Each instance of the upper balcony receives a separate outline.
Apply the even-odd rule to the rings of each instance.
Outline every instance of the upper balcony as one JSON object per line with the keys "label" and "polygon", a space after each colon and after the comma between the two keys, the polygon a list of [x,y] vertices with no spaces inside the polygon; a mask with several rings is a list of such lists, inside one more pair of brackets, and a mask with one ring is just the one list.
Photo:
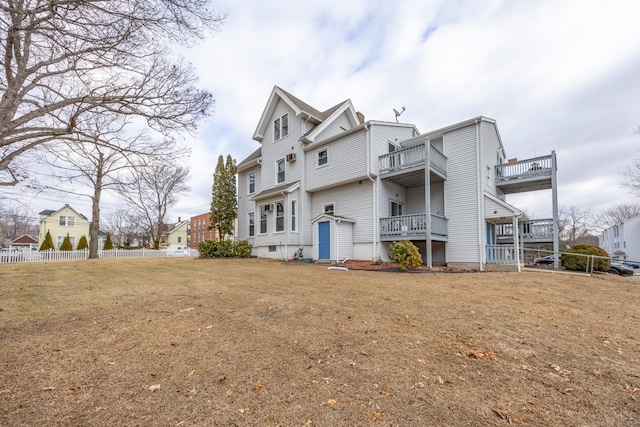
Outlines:
{"label": "upper balcony", "polygon": [[[398,184],[408,188],[424,185],[424,167],[427,154],[424,143],[419,145],[397,150],[379,157],[380,165],[380,174],[382,178],[389,179]],[[447,158],[433,146],[429,145],[429,163],[432,181],[441,181],[446,179],[446,168]]]}
{"label": "upper balcony", "polygon": [[547,189],[551,189],[553,179],[555,163],[554,158],[555,154],[553,152],[551,155],[507,163],[496,166],[496,186],[500,188],[505,194],[509,194]]}

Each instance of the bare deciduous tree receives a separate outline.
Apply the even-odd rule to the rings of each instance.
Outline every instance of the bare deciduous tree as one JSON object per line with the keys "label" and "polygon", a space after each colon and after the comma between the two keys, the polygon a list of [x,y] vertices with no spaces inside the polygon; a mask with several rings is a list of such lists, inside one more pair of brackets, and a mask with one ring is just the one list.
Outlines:
{"label": "bare deciduous tree", "polygon": [[598,224],[600,228],[607,228],[621,223],[629,219],[640,215],[640,204],[633,204],[623,203],[610,208],[601,213],[598,218]]}
{"label": "bare deciduous tree", "polygon": [[143,118],[148,126],[165,134],[177,130],[193,130],[200,119],[211,112],[213,101],[211,93],[195,88],[196,78],[191,67],[183,62],[170,60],[168,43],[190,44],[209,30],[218,30],[223,18],[211,11],[208,0],[9,0],[0,2],[0,48],[2,57],[0,79],[0,185],[16,185],[23,177],[19,158],[44,144],[84,131],[82,117],[87,114],[105,113]]}
{"label": "bare deciduous tree", "polygon": [[137,135],[126,138],[123,129],[127,123],[117,116],[106,114],[94,114],[83,118],[85,131],[63,138],[58,142],[47,147],[45,160],[55,168],[56,181],[60,182],[59,187],[51,183],[47,184],[47,188],[88,197],[92,202],[92,210],[90,226],[89,258],[97,258],[100,223],[100,201],[103,190],[116,190],[133,168],[143,167],[152,158],[162,156],[179,159],[187,154],[187,150],[180,150],[170,138],[160,142],[153,141],[143,135]]}
{"label": "bare deciduous tree", "polygon": [[597,244],[597,238],[594,238],[594,220],[590,209],[581,209],[575,206],[563,206],[559,208],[558,221],[558,225],[561,242],[565,245],[569,247],[579,243]]}
{"label": "bare deciduous tree", "polygon": [[633,194],[640,197],[640,156],[633,160],[632,165],[626,168],[622,173],[623,180],[622,183],[623,187],[629,190]]}
{"label": "bare deciduous tree", "polygon": [[136,212],[144,219],[152,233],[155,247],[160,244],[165,224],[165,219],[168,208],[175,204],[179,195],[188,191],[187,181],[189,173],[188,169],[179,166],[175,166],[166,159],[155,159],[146,167],[136,169],[134,174],[128,182],[119,185],[118,194]]}
{"label": "bare deciduous tree", "polygon": [[146,246],[149,242],[148,238],[149,232],[142,218],[134,212],[127,209],[118,209],[107,214],[103,222],[105,230],[111,233],[113,244],[119,247]]}
{"label": "bare deciduous tree", "polygon": [[0,247],[5,239],[12,240],[25,234],[37,238],[38,230],[36,215],[26,207],[11,203],[11,204],[4,204],[0,205]]}

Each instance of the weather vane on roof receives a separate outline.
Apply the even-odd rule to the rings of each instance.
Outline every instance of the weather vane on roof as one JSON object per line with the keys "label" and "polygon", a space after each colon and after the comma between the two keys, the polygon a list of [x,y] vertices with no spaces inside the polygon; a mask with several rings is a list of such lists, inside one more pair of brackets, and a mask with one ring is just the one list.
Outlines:
{"label": "weather vane on roof", "polygon": [[396,122],[398,122],[398,118],[405,110],[405,108],[404,105],[399,113],[396,109],[393,109],[395,116]]}

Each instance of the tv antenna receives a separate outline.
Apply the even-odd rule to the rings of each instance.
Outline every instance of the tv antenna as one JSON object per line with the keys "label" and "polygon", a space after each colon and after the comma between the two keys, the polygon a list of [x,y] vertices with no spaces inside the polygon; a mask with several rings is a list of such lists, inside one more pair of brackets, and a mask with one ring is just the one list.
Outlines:
{"label": "tv antenna", "polygon": [[405,111],[405,107],[403,106],[400,112],[395,109],[393,109],[395,116],[396,122],[398,122],[398,117]]}

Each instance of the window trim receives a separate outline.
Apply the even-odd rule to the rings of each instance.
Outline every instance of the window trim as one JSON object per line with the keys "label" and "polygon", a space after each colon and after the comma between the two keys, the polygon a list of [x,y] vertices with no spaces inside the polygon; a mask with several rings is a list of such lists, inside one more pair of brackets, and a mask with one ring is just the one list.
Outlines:
{"label": "window trim", "polygon": [[[247,174],[248,182],[247,180],[248,190],[248,194],[250,195],[255,193],[256,178],[256,174],[255,171],[252,171]],[[253,190],[252,187],[252,183],[253,185]],[[252,182],[253,179],[253,184]]]}
{"label": "window trim", "polygon": [[[329,202],[331,203],[326,203],[322,204],[322,213],[324,214],[331,215],[335,215],[335,203],[333,202]],[[329,207],[330,206],[334,207],[333,208],[331,212],[327,212],[327,207]]]}
{"label": "window trim", "polygon": [[[284,233],[286,229],[285,218],[286,220],[285,205],[284,200],[278,200],[273,203],[275,215],[274,213],[273,217],[274,225],[273,232],[274,234],[278,233]],[[278,209],[279,205],[281,208],[281,215],[280,217]],[[281,220],[281,228],[279,228],[279,220]]]}
{"label": "window trim", "polygon": [[[328,153],[328,147],[324,147],[316,151],[316,168],[320,168],[328,166],[329,162]],[[319,157],[324,151],[325,155],[324,158]],[[324,163],[320,164],[321,159],[324,159]]]}
{"label": "window trim", "polygon": [[[394,216],[400,216],[404,215],[405,208],[404,203],[401,202],[397,200],[394,200],[390,199],[389,202],[389,216],[393,217]],[[398,207],[399,215],[393,215],[393,207],[394,203]]]}
{"label": "window trim", "polygon": [[293,234],[298,232],[298,223],[297,225],[298,217],[298,203],[297,199],[292,199],[291,202],[289,216],[290,214],[290,230]]}
{"label": "window trim", "polygon": [[252,212],[248,212],[248,237],[255,237],[255,211],[250,211]]}
{"label": "window trim", "polygon": [[[281,158],[276,160],[276,164],[275,173],[276,174],[275,179],[276,184],[282,184],[286,182],[286,163],[285,158]],[[282,182],[279,180],[280,170],[279,172],[278,166],[281,162],[283,166],[282,174],[283,178]]]}
{"label": "window trim", "polygon": [[[259,224],[258,235],[264,235],[268,234],[268,213],[266,209],[266,205],[260,205],[259,207],[260,215]],[[264,233],[262,230],[262,226],[264,222]],[[263,216],[263,212],[264,214],[264,219]]]}
{"label": "window trim", "polygon": [[272,123],[273,123],[273,141],[275,142],[287,137],[289,134],[289,127],[288,112],[280,116],[275,118]]}

